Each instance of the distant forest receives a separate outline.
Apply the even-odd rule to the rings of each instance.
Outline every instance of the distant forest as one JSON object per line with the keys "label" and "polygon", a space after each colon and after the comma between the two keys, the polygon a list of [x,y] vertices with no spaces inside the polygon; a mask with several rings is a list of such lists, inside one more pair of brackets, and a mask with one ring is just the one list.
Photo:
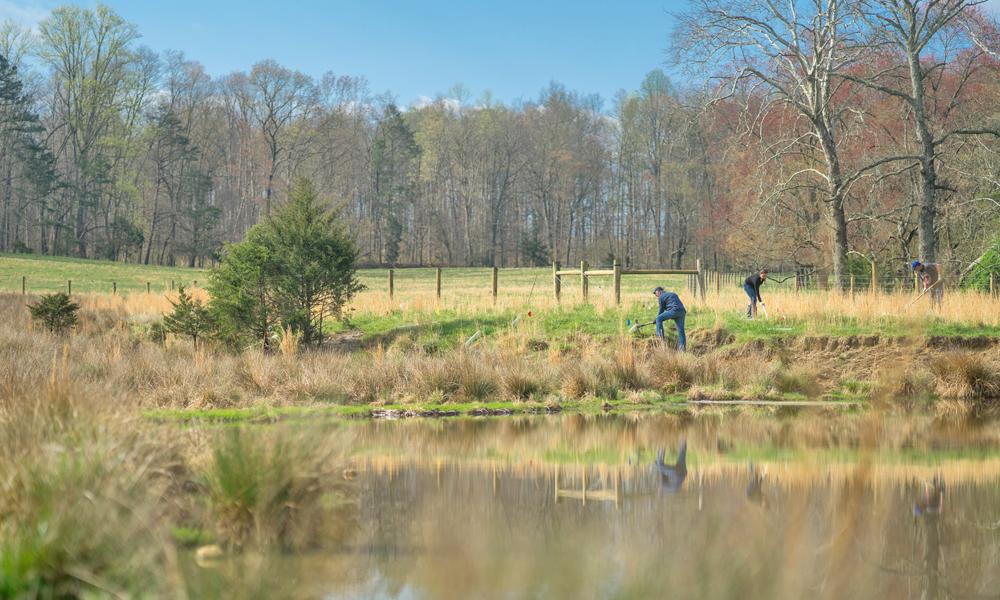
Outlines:
{"label": "distant forest", "polygon": [[994,21],[973,1],[814,0],[779,3],[726,0],[693,0],[664,39],[665,56],[686,74],[679,85],[657,69],[632,89],[605,100],[552,84],[533,101],[506,105],[456,88],[432,101],[400,108],[389,94],[374,95],[363,77],[330,73],[317,79],[270,60],[218,78],[179,52],[156,53],[141,45],[140,31],[106,7],[60,6],[32,31],[9,22],[0,27],[0,250],[172,265],[205,265],[285,201],[294,176],[306,176],[328,202],[339,207],[367,265],[531,265],[587,260],[596,265],[616,259],[633,267],[691,265],[696,257],[719,269],[766,266],[827,271],[840,283],[859,261],[875,260],[898,272],[912,256],[966,266],[1000,235],[1000,41]]}

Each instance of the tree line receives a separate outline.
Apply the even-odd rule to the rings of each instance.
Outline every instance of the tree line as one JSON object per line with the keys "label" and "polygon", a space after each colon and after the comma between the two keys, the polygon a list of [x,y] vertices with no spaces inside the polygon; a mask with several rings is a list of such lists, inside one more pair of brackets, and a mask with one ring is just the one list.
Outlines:
{"label": "tree line", "polygon": [[837,283],[864,261],[882,262],[891,273],[912,257],[967,265],[997,237],[1000,202],[998,37],[993,23],[974,0],[811,0],[782,3],[741,0],[694,0],[679,18],[668,47],[672,59],[690,69],[680,87],[655,69],[632,91],[622,91],[609,103],[553,83],[534,100],[505,104],[455,88],[435,100],[400,108],[390,94],[373,94],[363,77],[327,74],[317,79],[267,59],[246,70],[215,78],[180,52],[155,53],[141,45],[140,31],[108,8],[58,7],[32,32],[7,22],[0,30],[0,251],[81,256],[142,263],[202,265],[217,261],[224,243],[241,241],[252,227],[288,201],[292,181],[302,175],[339,208],[363,264],[528,266],[554,261],[604,263],[616,258],[628,266],[683,266],[700,257],[716,268],[768,266],[830,272]]}

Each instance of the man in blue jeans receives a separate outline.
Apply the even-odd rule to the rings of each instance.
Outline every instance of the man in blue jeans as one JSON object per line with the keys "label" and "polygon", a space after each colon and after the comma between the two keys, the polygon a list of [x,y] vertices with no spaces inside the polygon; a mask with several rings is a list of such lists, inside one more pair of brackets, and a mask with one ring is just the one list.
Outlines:
{"label": "man in blue jeans", "polygon": [[675,322],[678,334],[678,350],[682,351],[686,350],[686,339],[684,325],[686,314],[686,310],[678,295],[672,292],[667,292],[663,288],[658,286],[652,291],[659,301],[659,311],[655,320],[656,326],[656,335],[663,340],[664,334],[663,322],[667,320],[672,320]]}

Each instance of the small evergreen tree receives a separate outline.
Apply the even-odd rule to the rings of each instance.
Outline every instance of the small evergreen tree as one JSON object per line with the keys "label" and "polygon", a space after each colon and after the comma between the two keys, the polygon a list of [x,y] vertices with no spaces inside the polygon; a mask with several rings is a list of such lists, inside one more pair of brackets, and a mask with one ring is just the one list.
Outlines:
{"label": "small evergreen tree", "polygon": [[211,331],[212,324],[208,308],[199,300],[195,300],[185,291],[184,287],[180,287],[177,303],[171,302],[174,311],[164,317],[164,325],[169,332],[178,335],[190,336],[196,349],[199,337],[203,337]]}
{"label": "small evergreen tree", "polygon": [[77,322],[77,312],[80,308],[78,304],[74,303],[66,293],[61,292],[42,296],[37,303],[29,306],[30,311],[33,321],[41,324],[52,333],[63,334],[75,326]]}
{"label": "small evergreen tree", "polygon": [[355,275],[357,250],[338,219],[337,213],[322,206],[311,183],[304,178],[294,183],[288,204],[249,231],[243,242],[228,246],[219,268],[213,272],[210,284],[212,299],[210,307],[217,320],[221,336],[231,340],[248,337],[262,341],[266,350],[275,345],[270,335],[276,325],[300,334],[302,343],[307,345],[319,342],[322,336],[319,324],[324,315],[339,317],[350,298],[362,288]]}

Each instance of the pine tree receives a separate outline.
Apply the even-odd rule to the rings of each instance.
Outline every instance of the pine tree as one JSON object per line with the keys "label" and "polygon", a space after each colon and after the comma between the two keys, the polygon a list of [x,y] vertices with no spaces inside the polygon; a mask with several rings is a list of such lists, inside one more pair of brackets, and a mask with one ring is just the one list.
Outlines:
{"label": "pine tree", "polygon": [[243,242],[228,246],[220,267],[213,272],[210,287],[212,312],[217,317],[221,335],[228,339],[251,337],[262,341],[266,350],[272,347],[271,332],[276,326],[289,328],[302,336],[302,344],[318,344],[322,338],[320,323],[325,315],[339,317],[350,298],[362,288],[356,277],[357,249],[338,218],[338,213],[322,205],[314,188],[308,180],[301,178],[294,183],[289,202],[272,216],[250,230]]}
{"label": "pine tree", "polygon": [[196,349],[199,337],[203,337],[211,331],[212,323],[208,309],[200,300],[195,300],[181,286],[177,302],[171,302],[174,311],[164,317],[164,324],[168,332],[178,335],[190,336]]}
{"label": "pine tree", "polygon": [[62,334],[74,327],[77,322],[77,312],[80,306],[70,300],[69,295],[61,292],[42,296],[37,303],[28,306],[33,320],[40,323],[52,333]]}

